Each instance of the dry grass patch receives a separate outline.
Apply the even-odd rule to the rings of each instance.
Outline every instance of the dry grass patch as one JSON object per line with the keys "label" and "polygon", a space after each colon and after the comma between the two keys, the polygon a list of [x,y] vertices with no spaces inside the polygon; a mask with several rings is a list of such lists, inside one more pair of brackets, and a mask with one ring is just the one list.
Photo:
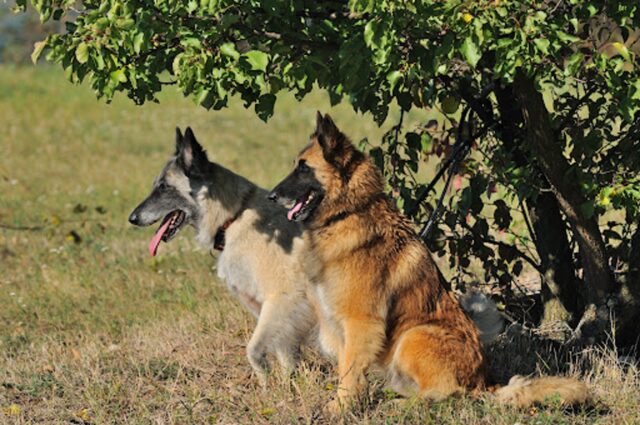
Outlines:
{"label": "dry grass patch", "polygon": [[[257,423],[336,423],[336,419],[322,415],[322,408],[332,395],[335,375],[330,366],[309,351],[302,369],[292,378],[273,375],[266,389],[259,386],[244,357],[244,344],[248,340],[253,323],[233,300],[226,297],[206,313],[197,313],[181,319],[133,327],[116,340],[108,334],[80,335],[63,340],[44,338],[10,357],[2,356],[0,405],[3,409],[2,420],[8,423],[154,423],[163,424],[208,423],[244,424]],[[638,412],[640,377],[637,366],[621,364],[614,352],[606,350],[588,350],[576,356],[569,374],[585,379],[593,387],[598,403],[592,408],[563,409],[558,406],[520,411],[492,404],[491,400],[453,399],[434,404],[418,400],[396,401],[376,380],[371,390],[369,405],[361,412],[346,415],[340,420],[345,423],[384,423],[545,424],[638,423],[640,416]],[[19,412],[10,412],[10,406],[18,406]]]}

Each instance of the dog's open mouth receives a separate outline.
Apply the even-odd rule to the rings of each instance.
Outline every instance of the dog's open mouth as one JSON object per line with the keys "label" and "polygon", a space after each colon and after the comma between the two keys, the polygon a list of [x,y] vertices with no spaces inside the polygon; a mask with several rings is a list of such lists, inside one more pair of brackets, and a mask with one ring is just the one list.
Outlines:
{"label": "dog's open mouth", "polygon": [[300,221],[304,220],[308,217],[315,207],[319,198],[318,193],[312,190],[300,198],[295,201],[291,207],[286,207],[288,208],[287,217],[289,221]]}
{"label": "dog's open mouth", "polygon": [[160,226],[154,235],[149,245],[149,252],[151,256],[155,256],[159,245],[161,241],[166,242],[170,241],[176,234],[185,221],[186,213],[181,210],[175,210],[165,216]]}

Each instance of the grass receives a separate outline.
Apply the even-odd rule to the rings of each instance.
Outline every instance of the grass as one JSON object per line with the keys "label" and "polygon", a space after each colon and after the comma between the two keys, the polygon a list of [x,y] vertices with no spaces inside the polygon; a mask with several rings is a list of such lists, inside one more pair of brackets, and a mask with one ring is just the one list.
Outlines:
{"label": "grass", "polygon": [[[274,118],[266,125],[236,101],[225,111],[207,112],[172,91],[162,94],[161,103],[137,107],[122,97],[107,105],[97,100],[87,87],[68,84],[60,71],[47,68],[2,67],[0,75],[0,215],[0,423],[125,423],[129,424],[242,423],[333,423],[320,412],[331,396],[335,378],[330,365],[310,351],[300,372],[291,379],[274,376],[265,391],[257,385],[243,352],[255,322],[216,278],[211,256],[194,243],[190,229],[168,245],[152,260],[145,249],[153,230],[132,228],[126,221],[128,213],[144,197],[155,175],[173,150],[174,126],[191,126],[214,160],[269,188],[287,173],[296,152],[304,145],[312,128],[315,110],[330,111],[340,126],[356,140],[366,136],[374,140],[382,134],[370,118],[356,115],[345,104],[330,109],[327,97],[317,92],[301,103],[286,95],[278,101]],[[533,346],[506,344],[495,350],[495,362],[501,370],[525,372],[562,370],[588,380],[604,409],[567,412],[558,407],[520,411],[462,397],[431,405],[414,399],[401,404],[390,400],[379,381],[373,382],[371,402],[365,411],[344,416],[343,422],[382,423],[481,423],[485,424],[640,423],[640,381],[637,366],[621,364],[612,350],[594,350],[573,355],[569,363],[551,351],[532,357]],[[549,358],[560,358],[556,365],[549,364]]]}

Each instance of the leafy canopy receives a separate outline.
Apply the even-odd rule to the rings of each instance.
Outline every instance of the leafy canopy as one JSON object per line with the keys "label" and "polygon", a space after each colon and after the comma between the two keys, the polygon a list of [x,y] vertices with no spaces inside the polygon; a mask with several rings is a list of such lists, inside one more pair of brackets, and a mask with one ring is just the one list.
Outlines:
{"label": "leafy canopy", "polygon": [[[44,48],[50,48],[48,59],[61,63],[75,82],[88,77],[97,93],[110,99],[116,91],[124,91],[136,102],[152,101],[164,83],[174,83],[206,108],[223,108],[231,94],[240,94],[248,104],[255,104],[260,117],[267,118],[273,111],[274,95],[284,88],[303,96],[317,84],[331,93],[335,101],[347,96],[356,109],[373,113],[379,123],[385,118],[393,98],[404,108],[430,106],[444,98],[434,86],[452,76],[473,75],[484,53],[491,52],[492,78],[511,79],[517,66],[536,74],[540,80],[563,81],[591,70],[594,77],[610,81],[616,98],[628,119],[634,117],[640,92],[639,80],[627,87],[617,84],[619,79],[638,75],[630,63],[637,52],[637,32],[617,32],[608,39],[591,31],[592,19],[606,11],[606,16],[623,29],[635,28],[640,7],[636,1],[611,2],[519,2],[497,1],[474,2],[448,1],[401,2],[393,1],[352,1],[347,9],[338,1],[203,1],[137,0],[81,1],[79,9],[72,9],[77,2],[66,0],[34,0],[33,5],[44,20],[69,18],[66,34],[55,34],[36,46],[33,56],[36,60]],[[24,8],[27,0],[19,0],[18,4]]]}

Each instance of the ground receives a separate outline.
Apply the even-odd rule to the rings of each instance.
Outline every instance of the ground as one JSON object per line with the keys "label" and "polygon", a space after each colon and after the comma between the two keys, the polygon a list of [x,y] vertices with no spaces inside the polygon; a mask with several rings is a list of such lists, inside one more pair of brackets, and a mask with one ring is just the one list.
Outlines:
{"label": "ground", "polygon": [[[173,150],[175,125],[192,127],[211,158],[269,188],[288,172],[296,152],[305,144],[312,129],[316,109],[331,112],[338,124],[357,141],[366,135],[373,140],[382,133],[369,118],[355,115],[345,104],[331,109],[327,98],[318,92],[301,103],[286,95],[278,101],[274,118],[265,125],[239,102],[220,112],[206,112],[170,89],[158,103],[137,107],[122,96],[109,105],[95,99],[89,87],[69,84],[60,70],[50,68],[4,67],[0,69],[0,321],[0,423],[155,424],[216,423],[336,423],[322,414],[322,407],[329,401],[336,378],[331,365],[308,350],[301,370],[292,378],[273,376],[265,390],[259,386],[245,358],[244,350],[255,322],[217,279],[211,254],[195,245],[190,228],[160,250],[158,257],[150,259],[146,247],[154,229],[135,229],[126,222],[129,212],[145,196],[155,176]],[[515,332],[502,338],[503,345],[492,351],[494,368],[506,376],[514,371],[548,373],[560,370],[589,381],[598,401],[595,408],[569,411],[556,407],[523,411],[497,406],[489,400],[462,397],[431,405],[417,400],[397,402],[378,380],[372,385],[370,402],[364,411],[346,415],[342,420],[349,423],[456,423],[473,424],[640,423],[640,379],[637,367],[628,364],[611,349],[590,349],[568,356],[538,349]]]}

